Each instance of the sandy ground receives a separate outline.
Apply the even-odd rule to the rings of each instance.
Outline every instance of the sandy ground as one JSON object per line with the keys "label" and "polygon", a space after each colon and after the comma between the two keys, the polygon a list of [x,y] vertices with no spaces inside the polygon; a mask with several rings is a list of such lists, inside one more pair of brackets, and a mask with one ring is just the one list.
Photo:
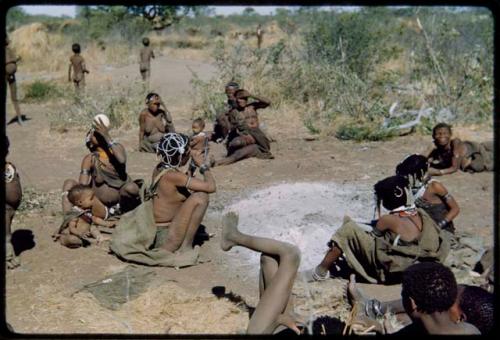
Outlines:
{"label": "sandy ground", "polygon": [[[203,223],[214,237],[202,245],[201,256],[211,261],[196,266],[178,270],[171,268],[150,268],[154,274],[145,291],[132,298],[125,292],[128,301],[116,310],[105,308],[92,294],[80,290],[83,286],[124,270],[128,265],[109,254],[106,245],[71,250],[54,243],[50,236],[60,223],[60,189],[65,178],[77,178],[81,159],[87,153],[83,142],[84,132],[62,134],[49,129],[47,114],[55,108],[49,105],[21,104],[21,108],[31,119],[23,128],[13,123],[6,128],[11,144],[9,159],[18,167],[25,191],[34,192],[42,207],[16,214],[12,229],[19,234],[33,232],[35,245],[19,254],[23,266],[6,273],[6,319],[18,333],[142,333],[237,334],[245,331],[249,316],[246,306],[255,307],[258,300],[258,256],[237,248],[225,254],[219,249],[220,219],[225,210],[239,211],[241,229],[254,234],[273,237],[297,244],[303,250],[301,270],[307,268],[321,258],[327,240],[345,213],[360,219],[370,219],[373,210],[371,188],[376,181],[393,174],[395,166],[406,154],[425,151],[430,142],[430,137],[412,135],[385,142],[356,143],[339,141],[332,137],[307,141],[308,134],[297,116],[280,123],[268,110],[262,110],[262,119],[277,142],[271,145],[275,160],[251,159],[213,170],[217,183],[217,192],[211,196],[209,210]],[[456,227],[482,236],[488,246],[493,243],[493,173],[468,174],[457,173],[440,179],[459,202],[461,212],[455,222]],[[171,111],[178,131],[187,132],[190,126],[190,69],[206,80],[215,70],[209,63],[161,57],[153,62],[153,68],[160,71],[152,75],[152,87],[161,94]],[[323,283],[305,284],[298,279],[294,288],[297,312],[308,318],[324,314],[345,320],[349,307],[344,298],[345,280],[333,279]],[[156,160],[154,155],[137,152],[137,130],[112,130],[111,134],[126,147],[128,155],[128,172],[134,178],[150,178]],[[136,64],[121,68],[100,67],[101,75],[88,79],[88,88],[104,82],[118,83],[135,80],[139,77]],[[388,299],[399,296],[399,287],[394,286],[384,290],[375,285],[362,285],[364,291]],[[492,132],[469,128],[456,130],[458,135],[480,141],[492,139]],[[240,299],[217,298],[211,291],[216,286],[224,286],[226,291],[238,295]],[[210,151],[217,157],[224,155],[222,145],[214,145]],[[137,113],[143,108],[138,104]]]}

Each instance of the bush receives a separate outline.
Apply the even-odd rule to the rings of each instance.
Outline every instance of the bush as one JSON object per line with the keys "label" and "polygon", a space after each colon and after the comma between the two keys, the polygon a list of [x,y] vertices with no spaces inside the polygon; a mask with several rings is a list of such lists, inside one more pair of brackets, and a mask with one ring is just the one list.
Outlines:
{"label": "bush", "polygon": [[56,85],[50,82],[40,81],[42,80],[36,80],[36,81],[26,86],[25,95],[25,100],[41,101],[61,95],[62,93]]}

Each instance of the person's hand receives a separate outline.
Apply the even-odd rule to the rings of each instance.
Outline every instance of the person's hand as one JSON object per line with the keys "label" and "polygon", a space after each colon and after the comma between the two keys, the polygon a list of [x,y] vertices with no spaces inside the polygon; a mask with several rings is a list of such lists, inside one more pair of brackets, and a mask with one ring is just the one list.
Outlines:
{"label": "person's hand", "polygon": [[95,132],[99,133],[106,141],[106,142],[110,142],[108,141],[112,139],[111,138],[109,134],[109,128],[105,126],[103,122],[99,119],[94,121],[94,128]]}

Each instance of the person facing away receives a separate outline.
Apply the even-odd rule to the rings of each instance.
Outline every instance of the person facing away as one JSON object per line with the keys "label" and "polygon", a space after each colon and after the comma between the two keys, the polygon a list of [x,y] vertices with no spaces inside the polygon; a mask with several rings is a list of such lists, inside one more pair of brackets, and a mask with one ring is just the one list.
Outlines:
{"label": "person facing away", "polygon": [[153,57],[154,60],[155,56],[154,53],[151,47],[149,46],[150,44],[149,38],[145,37],[142,41],[143,46],[140,51],[139,59],[140,67],[140,71],[143,81],[148,81],[150,77],[151,71],[151,67],[150,62]]}
{"label": "person facing away", "polygon": [[68,72],[68,80],[69,82],[73,81],[77,93],[81,92],[85,86],[85,73],[90,73],[86,67],[84,58],[80,55],[81,51],[81,46],[77,43],[72,44],[72,50],[74,54],[70,58],[70,62]]}

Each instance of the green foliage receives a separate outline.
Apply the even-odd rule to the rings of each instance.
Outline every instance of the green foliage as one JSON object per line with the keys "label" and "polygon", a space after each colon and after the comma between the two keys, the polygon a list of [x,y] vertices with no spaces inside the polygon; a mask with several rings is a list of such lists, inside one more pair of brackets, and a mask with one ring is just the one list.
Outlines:
{"label": "green foliage", "polygon": [[349,123],[345,124],[339,126],[336,132],[336,137],[343,140],[368,141],[378,141],[390,139],[396,135],[394,131],[377,127],[369,124],[358,124],[354,122]]}
{"label": "green foliage", "polygon": [[61,94],[61,92],[55,83],[37,80],[32,83],[27,85],[26,84],[25,95],[25,100],[40,101],[55,97]]}

